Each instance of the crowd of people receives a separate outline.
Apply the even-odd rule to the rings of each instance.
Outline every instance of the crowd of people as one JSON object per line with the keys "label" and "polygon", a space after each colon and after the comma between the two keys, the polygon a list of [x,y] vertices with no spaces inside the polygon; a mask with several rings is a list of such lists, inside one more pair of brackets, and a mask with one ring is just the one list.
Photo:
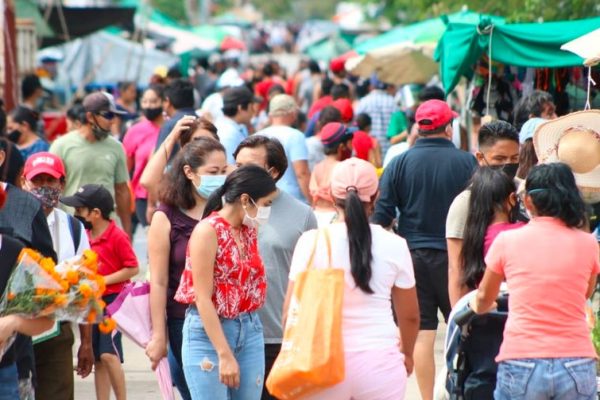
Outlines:
{"label": "crowd of people", "polygon": [[[140,265],[131,244],[134,233],[147,235],[152,338],[145,350],[152,368],[167,356],[174,385],[183,399],[272,399],[264,384],[282,347],[287,313],[298,276],[308,268],[341,268],[345,276],[342,310],[345,379],[313,396],[317,399],[400,399],[405,397],[408,376],[415,372],[422,399],[433,400],[436,374],[434,348],[440,313],[447,322],[453,307],[475,290],[470,307],[479,314],[491,310],[503,280],[509,285],[510,311],[493,381],[494,398],[595,399],[595,354],[585,316],[585,302],[593,292],[600,268],[592,205],[600,201],[599,111],[586,111],[557,118],[551,95],[536,90],[519,101],[513,121],[493,121],[480,126],[472,154],[461,138],[457,114],[445,100],[446,94],[437,86],[423,87],[412,110],[401,109],[396,97],[398,89],[374,77],[361,82],[347,75],[342,62],[332,62],[325,71],[315,61],[303,61],[297,73],[288,74],[274,61],[243,72],[236,58],[225,58],[192,79],[157,75],[139,95],[135,82],[121,82],[115,95],[100,91],[88,94],[68,110],[69,132],[49,143],[43,132],[35,99],[41,87],[32,76],[23,81],[23,104],[0,116],[0,196],[1,258],[0,289],[4,289],[19,250],[28,246],[60,262],[91,248],[97,253],[107,287],[103,299],[109,305],[128,282],[139,274]],[[96,326],[81,325],[77,367],[73,368],[73,332],[70,323],[0,317],[0,343],[17,331],[19,337],[0,363],[0,399],[74,399],[74,370],[85,379],[93,370],[98,400],[127,398],[121,336],[102,334]]]}

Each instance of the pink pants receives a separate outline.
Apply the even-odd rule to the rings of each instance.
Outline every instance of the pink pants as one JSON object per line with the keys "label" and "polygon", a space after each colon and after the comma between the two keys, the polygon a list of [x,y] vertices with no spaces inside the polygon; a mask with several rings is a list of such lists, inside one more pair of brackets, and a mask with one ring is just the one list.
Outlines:
{"label": "pink pants", "polygon": [[407,382],[407,375],[404,363],[404,357],[397,347],[387,349],[356,352],[345,352],[345,380],[334,386],[303,399],[320,400],[400,400],[404,399]]}

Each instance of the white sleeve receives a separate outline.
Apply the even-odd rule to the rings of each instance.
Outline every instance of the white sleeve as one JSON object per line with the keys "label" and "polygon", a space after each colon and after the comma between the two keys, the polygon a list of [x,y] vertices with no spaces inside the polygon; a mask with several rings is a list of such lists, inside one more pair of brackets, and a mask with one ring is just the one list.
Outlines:
{"label": "white sleeve", "polygon": [[399,255],[393,259],[396,263],[397,275],[395,282],[396,287],[404,289],[408,289],[415,286],[415,280],[412,260],[410,252],[405,239],[398,237],[398,242],[390,250]]}
{"label": "white sleeve", "polygon": [[295,282],[298,274],[303,271],[306,270],[309,259],[314,246],[315,236],[318,232],[317,230],[311,230],[302,234],[302,235],[298,240],[294,251],[290,268],[289,280]]}

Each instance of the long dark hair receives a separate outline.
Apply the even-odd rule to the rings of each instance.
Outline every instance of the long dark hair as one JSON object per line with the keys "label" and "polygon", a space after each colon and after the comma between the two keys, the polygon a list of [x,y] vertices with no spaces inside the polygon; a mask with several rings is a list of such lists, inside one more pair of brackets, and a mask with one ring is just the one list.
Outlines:
{"label": "long dark hair", "polygon": [[526,179],[531,169],[538,163],[538,159],[535,150],[532,139],[528,139],[521,146],[519,157],[519,168],[517,172],[517,177],[522,179]]}
{"label": "long dark hair", "polygon": [[546,216],[558,218],[565,223],[568,227],[577,228],[581,228],[585,226],[587,222],[585,214],[585,204],[579,191],[573,174],[569,166],[563,163],[551,163],[539,165],[533,168],[527,178],[526,185],[526,192],[530,196],[539,216]]}
{"label": "long dark hair", "polygon": [[370,282],[372,275],[372,270],[371,266],[372,258],[372,234],[367,213],[365,209],[365,205],[360,199],[357,191],[351,188],[347,193],[346,200],[336,199],[336,205],[340,208],[344,210],[349,243],[349,248],[351,267],[351,273],[357,286],[365,293],[370,294],[374,293],[370,286]]}
{"label": "long dark hair", "polygon": [[475,289],[481,280],[485,271],[484,252],[484,244],[487,229],[492,222],[496,213],[504,208],[506,202],[510,195],[516,191],[514,182],[504,172],[487,167],[480,167],[475,173],[471,181],[469,209],[464,232],[463,244],[460,257],[463,270],[463,278],[462,283],[471,289]]}
{"label": "long dark hair", "polygon": [[188,210],[192,208],[196,205],[195,188],[192,182],[185,176],[184,167],[187,165],[193,170],[204,165],[207,156],[214,151],[219,151],[225,153],[225,149],[221,143],[213,139],[205,137],[200,137],[184,146],[178,153],[169,170],[162,178],[159,194],[159,198],[160,202],[169,206]]}
{"label": "long dark hair", "polygon": [[228,176],[223,186],[213,192],[207,201],[202,218],[205,218],[214,212],[222,209],[223,205],[223,200],[227,203],[232,204],[239,200],[241,194],[247,194],[252,200],[256,202],[260,199],[274,192],[277,188],[274,180],[266,170],[260,167],[253,165],[246,165],[237,169]]}

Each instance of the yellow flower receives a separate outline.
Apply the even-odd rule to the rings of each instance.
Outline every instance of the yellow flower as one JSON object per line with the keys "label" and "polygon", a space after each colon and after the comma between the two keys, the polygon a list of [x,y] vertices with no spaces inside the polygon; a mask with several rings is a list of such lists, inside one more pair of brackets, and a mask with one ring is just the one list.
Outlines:
{"label": "yellow flower", "polygon": [[41,254],[38,252],[30,248],[24,248],[21,252],[19,256],[19,260],[24,255],[26,254],[36,262],[38,262],[39,263],[42,258]]}
{"label": "yellow flower", "polygon": [[92,308],[89,312],[87,317],[87,321],[90,323],[95,323],[97,318],[97,314],[95,310]]}
{"label": "yellow flower", "polygon": [[81,283],[83,284],[79,285],[79,291],[82,295],[84,298],[88,298],[92,296],[93,292],[92,288],[86,283]]}
{"label": "yellow flower", "polygon": [[61,307],[67,304],[68,300],[68,299],[67,295],[63,294],[59,294],[55,296],[54,300],[54,304],[59,307]]}
{"label": "yellow flower", "polygon": [[50,258],[44,258],[39,261],[40,266],[46,271],[50,273],[53,273],[54,271],[55,265],[54,261]]}
{"label": "yellow flower", "polygon": [[111,318],[105,318],[98,326],[100,332],[104,334],[108,334],[112,332],[116,327],[116,322]]}
{"label": "yellow flower", "polygon": [[67,271],[65,278],[68,283],[72,285],[77,284],[79,280],[79,275],[77,271],[71,269]]}

